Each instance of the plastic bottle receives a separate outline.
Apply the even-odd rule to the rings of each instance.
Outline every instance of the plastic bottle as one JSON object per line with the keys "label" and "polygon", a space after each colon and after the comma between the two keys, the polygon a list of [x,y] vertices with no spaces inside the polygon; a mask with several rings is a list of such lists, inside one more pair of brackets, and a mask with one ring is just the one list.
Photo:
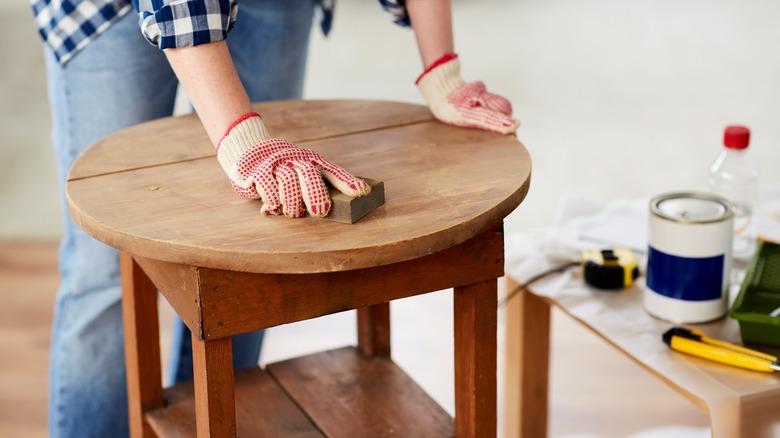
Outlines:
{"label": "plastic bottle", "polygon": [[750,156],[749,151],[750,129],[744,126],[733,125],[725,128],[723,140],[724,149],[720,153],[710,168],[709,177],[709,190],[731,201],[735,206],[734,235],[732,256],[739,260],[747,260],[752,256],[756,246],[757,226],[755,214],[758,203],[758,170]]}

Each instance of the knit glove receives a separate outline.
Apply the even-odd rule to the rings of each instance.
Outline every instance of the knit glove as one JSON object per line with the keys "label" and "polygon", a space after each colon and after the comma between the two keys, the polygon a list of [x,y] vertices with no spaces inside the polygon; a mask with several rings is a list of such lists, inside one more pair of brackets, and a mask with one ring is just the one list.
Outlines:
{"label": "knit glove", "polygon": [[436,118],[445,123],[461,127],[481,129],[505,134],[514,133],[521,123],[512,117],[512,104],[505,98],[499,95],[488,92],[483,82],[479,81],[465,83],[460,76],[460,64],[456,54],[447,54],[435,62],[417,79],[416,84],[433,114]]}
{"label": "knit glove", "polygon": [[362,180],[353,176],[343,169],[310,150],[301,148],[284,140],[273,138],[269,135],[259,114],[248,113],[234,122],[217,146],[217,159],[230,179],[235,192],[244,197],[262,200],[261,213],[269,215],[278,215],[282,213],[289,217],[302,217],[307,210],[312,216],[326,217],[330,209],[331,201],[323,177],[344,194],[354,197],[365,195],[371,191],[371,187]]}

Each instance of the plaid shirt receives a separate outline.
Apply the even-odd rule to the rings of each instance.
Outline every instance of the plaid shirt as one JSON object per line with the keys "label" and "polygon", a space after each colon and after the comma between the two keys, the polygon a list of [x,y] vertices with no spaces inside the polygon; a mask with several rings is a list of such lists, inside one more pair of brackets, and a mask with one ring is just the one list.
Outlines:
{"label": "plaid shirt", "polygon": [[[39,34],[45,43],[50,46],[59,62],[63,65],[121,17],[133,9],[134,3],[139,14],[142,32],[149,42],[161,49],[190,46],[224,40],[235,21],[237,13],[237,0],[131,0],[99,0],[30,0]],[[403,25],[409,24],[403,0],[379,0],[383,8],[394,15],[397,23]],[[320,25],[325,35],[330,31],[335,0],[317,0],[321,15]]]}

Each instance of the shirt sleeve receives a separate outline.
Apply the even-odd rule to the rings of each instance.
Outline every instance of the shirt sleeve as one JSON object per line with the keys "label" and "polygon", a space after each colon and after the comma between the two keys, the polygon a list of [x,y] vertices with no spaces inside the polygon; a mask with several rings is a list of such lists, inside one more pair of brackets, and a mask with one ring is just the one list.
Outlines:
{"label": "shirt sleeve", "polygon": [[138,11],[141,30],[145,38],[152,44],[161,49],[193,46],[223,40],[227,38],[227,33],[235,23],[237,12],[237,0],[136,0],[135,2]]}

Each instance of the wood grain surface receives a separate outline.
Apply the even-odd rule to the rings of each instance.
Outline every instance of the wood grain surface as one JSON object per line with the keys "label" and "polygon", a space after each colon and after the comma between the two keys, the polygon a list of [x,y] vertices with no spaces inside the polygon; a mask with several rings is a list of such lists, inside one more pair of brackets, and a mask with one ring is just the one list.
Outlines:
{"label": "wood grain surface", "polygon": [[345,347],[267,365],[267,371],[307,414],[313,423],[329,438],[375,437],[454,437],[453,419],[399,367],[388,358],[370,357],[362,354],[355,347]]}
{"label": "wood grain surface", "polygon": [[[271,378],[261,368],[248,368],[235,373],[236,419],[237,437],[265,437],[320,438],[324,437],[297,406]],[[172,437],[194,437],[196,433],[194,391],[193,382],[186,382],[165,390],[166,407],[149,411],[145,416],[157,436]]]}
{"label": "wood grain surface", "polygon": [[315,218],[293,219],[260,215],[259,202],[235,196],[195,116],[167,118],[130,128],[98,142],[84,153],[73,166],[66,187],[71,214],[79,225],[99,240],[137,256],[195,266],[259,273],[308,273],[342,271],[384,265],[420,257],[458,244],[499,223],[520,204],[530,185],[531,162],[528,153],[516,137],[444,125],[432,119],[426,108],[411,104],[371,101],[290,101],[257,105],[272,133],[312,149],[358,175],[366,175],[385,183],[386,203],[352,226]]}

